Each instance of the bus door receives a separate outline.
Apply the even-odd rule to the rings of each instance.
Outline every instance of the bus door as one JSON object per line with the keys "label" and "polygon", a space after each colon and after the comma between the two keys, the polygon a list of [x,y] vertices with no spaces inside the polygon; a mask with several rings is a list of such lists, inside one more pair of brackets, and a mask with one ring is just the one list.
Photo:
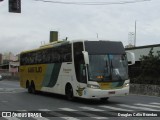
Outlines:
{"label": "bus door", "polygon": [[78,96],[82,96],[84,92],[83,91],[87,86],[87,80],[86,67],[85,65],[83,53],[82,54],[83,48],[83,42],[76,42],[73,47],[74,49],[73,48],[74,52],[74,63],[76,76],[77,82],[76,87],[76,91],[78,95]]}
{"label": "bus door", "polygon": [[84,93],[85,95],[84,90],[87,86],[87,79],[86,68],[85,64],[81,63],[79,63],[78,65],[77,63],[76,70],[76,77],[78,82],[76,90],[79,96],[82,96]]}

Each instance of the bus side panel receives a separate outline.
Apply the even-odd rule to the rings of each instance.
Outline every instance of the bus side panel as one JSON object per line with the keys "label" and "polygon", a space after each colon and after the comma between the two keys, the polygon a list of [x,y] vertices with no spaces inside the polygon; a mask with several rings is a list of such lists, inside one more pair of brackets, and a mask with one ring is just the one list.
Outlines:
{"label": "bus side panel", "polygon": [[65,90],[67,83],[71,84],[71,85],[74,91],[75,85],[76,80],[75,82],[75,76],[73,67],[73,63],[63,63],[62,68],[60,72],[61,80],[60,79],[61,88],[61,92],[64,96],[65,94]]}
{"label": "bus side panel", "polygon": [[28,80],[30,84],[32,80],[33,81],[35,85],[35,89],[37,90],[41,90],[42,86],[42,82],[44,78],[47,66],[46,64],[41,64],[37,65],[32,65],[20,66],[20,83],[21,87],[26,88],[26,84],[27,80]]}
{"label": "bus side panel", "polygon": [[20,86],[24,88],[26,88],[26,84],[25,75],[25,66],[21,66],[19,67],[20,75]]}
{"label": "bus side panel", "polygon": [[[71,84],[74,92],[74,96],[78,96],[76,95],[78,94],[76,90],[77,90],[77,87],[79,83],[78,82],[76,79],[73,63],[71,62],[67,63],[67,62],[63,63],[62,62],[61,66],[59,65],[57,65],[56,69],[52,68],[52,65],[51,67],[50,65],[51,69],[47,72],[51,72],[51,70],[53,74],[52,75],[46,74],[44,78],[43,84],[42,91],[54,93],[65,95],[65,90],[67,83]],[[53,82],[55,83],[50,86],[49,87],[49,83]],[[47,80],[48,79],[50,80]]]}
{"label": "bus side panel", "polygon": [[60,88],[61,83],[60,82],[61,76],[59,75],[62,64],[63,63],[54,63],[52,64],[48,64],[47,67],[46,71],[42,84],[42,91],[54,93],[61,93]]}
{"label": "bus side panel", "polygon": [[65,95],[65,91],[66,85],[67,83],[71,84],[71,85],[73,89],[73,93],[75,97],[83,97],[83,96],[85,92],[85,90],[84,90],[86,87],[87,86],[86,83],[82,83],[78,82],[76,77],[75,68],[73,63],[71,64],[64,63],[63,65],[62,63],[62,68],[60,72],[61,79],[59,80],[61,85],[61,94]]}

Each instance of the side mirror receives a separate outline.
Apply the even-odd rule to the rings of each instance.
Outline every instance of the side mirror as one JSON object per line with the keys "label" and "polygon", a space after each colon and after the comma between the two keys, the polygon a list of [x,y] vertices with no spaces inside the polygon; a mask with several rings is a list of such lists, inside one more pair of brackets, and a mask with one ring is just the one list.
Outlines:
{"label": "side mirror", "polygon": [[130,52],[126,51],[128,60],[131,61],[131,62],[132,63],[127,65],[134,65],[135,63],[135,54],[132,52]]}
{"label": "side mirror", "polygon": [[84,58],[85,64],[89,64],[89,57],[88,52],[84,51],[82,51]]}

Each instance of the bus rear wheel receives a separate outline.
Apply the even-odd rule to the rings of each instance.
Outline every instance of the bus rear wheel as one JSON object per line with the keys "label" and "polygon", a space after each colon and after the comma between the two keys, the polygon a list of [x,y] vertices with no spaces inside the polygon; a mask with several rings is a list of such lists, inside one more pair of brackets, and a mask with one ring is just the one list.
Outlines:
{"label": "bus rear wheel", "polygon": [[73,100],[74,96],[73,95],[73,89],[71,85],[69,84],[66,86],[65,93],[68,100]]}
{"label": "bus rear wheel", "polygon": [[31,86],[30,84],[31,89],[31,93],[36,94],[35,86],[34,82],[31,82]]}
{"label": "bus rear wheel", "polygon": [[27,79],[26,86],[26,87],[28,91],[28,93],[32,93],[31,87],[28,80]]}
{"label": "bus rear wheel", "polygon": [[32,93],[32,90],[30,84],[28,87],[28,93]]}

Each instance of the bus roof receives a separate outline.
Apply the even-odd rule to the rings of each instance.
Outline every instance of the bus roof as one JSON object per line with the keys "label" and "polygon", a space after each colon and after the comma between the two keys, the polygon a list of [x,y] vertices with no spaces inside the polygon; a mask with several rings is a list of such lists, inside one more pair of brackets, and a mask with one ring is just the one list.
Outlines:
{"label": "bus roof", "polygon": [[65,44],[69,43],[69,41],[54,41],[56,42],[52,42],[48,44],[43,45],[38,48],[24,51],[21,52],[21,54],[31,52],[38,51],[44,49],[51,48]]}
{"label": "bus roof", "polygon": [[123,45],[122,42],[116,41],[106,41],[100,40],[102,41],[85,41],[85,49],[88,53],[93,55],[96,54],[125,54],[125,50]]}
{"label": "bus roof", "polygon": [[87,49],[86,49],[89,53],[93,53],[93,54],[97,52],[107,51],[110,53],[125,53],[125,52],[122,42],[118,41],[101,40],[90,40],[92,41],[88,40],[73,40],[71,41],[58,41],[52,42],[48,44],[43,45],[38,48],[34,49],[21,52],[21,54],[31,52],[38,51],[44,49],[51,48],[59,46],[66,44],[78,42],[85,42],[85,47],[87,47]]}

